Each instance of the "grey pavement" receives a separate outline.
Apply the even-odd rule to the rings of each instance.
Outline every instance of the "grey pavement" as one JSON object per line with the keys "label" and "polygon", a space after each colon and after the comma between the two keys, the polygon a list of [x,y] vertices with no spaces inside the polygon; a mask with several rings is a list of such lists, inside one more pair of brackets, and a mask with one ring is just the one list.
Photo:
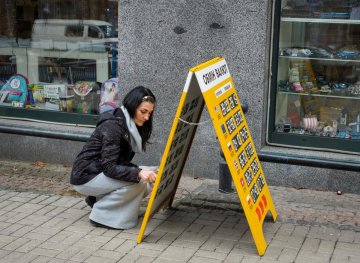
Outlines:
{"label": "grey pavement", "polygon": [[[111,230],[92,226],[88,219],[90,208],[86,205],[82,196],[75,195],[68,188],[68,183],[58,179],[65,180],[69,167],[21,163],[0,161],[0,262],[166,262],[297,262],[360,262],[360,195],[317,191],[270,186],[270,190],[278,215],[277,221],[273,222],[270,216],[264,221],[263,230],[268,246],[264,256],[259,257],[236,193],[226,194],[218,193],[218,181],[183,175],[176,194],[173,208],[161,210],[149,221],[145,234],[145,238],[141,244],[136,243],[141,221],[136,228],[128,230]],[[142,211],[147,206],[147,200],[143,200]],[[29,184],[37,186],[31,188]],[[57,192],[56,188],[63,188]],[[38,177],[43,184],[37,181]]]}

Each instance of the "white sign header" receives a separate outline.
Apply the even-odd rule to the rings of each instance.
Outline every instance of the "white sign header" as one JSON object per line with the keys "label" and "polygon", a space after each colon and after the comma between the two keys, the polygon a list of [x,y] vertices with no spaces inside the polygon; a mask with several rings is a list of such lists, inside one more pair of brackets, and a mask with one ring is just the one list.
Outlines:
{"label": "white sign header", "polygon": [[230,73],[227,64],[225,60],[222,60],[210,66],[196,72],[195,73],[202,92],[205,92],[218,84],[224,80],[230,77]]}

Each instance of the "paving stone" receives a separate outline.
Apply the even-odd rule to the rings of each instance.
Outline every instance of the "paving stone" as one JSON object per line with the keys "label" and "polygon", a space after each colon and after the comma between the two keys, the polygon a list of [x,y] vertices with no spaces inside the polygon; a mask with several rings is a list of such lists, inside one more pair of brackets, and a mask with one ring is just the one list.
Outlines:
{"label": "paving stone", "polygon": [[167,221],[163,223],[156,229],[159,231],[161,231],[173,233],[177,233],[179,234],[183,232],[189,225],[189,223],[179,222]]}
{"label": "paving stone", "polygon": [[298,249],[302,246],[305,239],[305,237],[289,236],[280,236],[282,237],[276,236],[272,241],[271,239],[271,244],[279,246],[286,248],[291,248]]}
{"label": "paving stone", "polygon": [[35,229],[35,227],[31,226],[24,226],[23,224],[23,226],[11,234],[11,236],[20,237],[21,237]]}
{"label": "paving stone", "polygon": [[226,263],[236,263],[241,262],[244,257],[236,253],[232,253],[230,252],[227,256],[223,262]]}
{"label": "paving stone", "polygon": [[203,250],[200,249],[199,251],[198,249],[194,255],[194,256],[203,258],[206,262],[208,258],[209,259],[214,259],[222,261],[223,260],[227,257],[228,253],[215,252],[211,251]]}
{"label": "paving stone", "polygon": [[137,234],[132,234],[124,232],[120,232],[117,236],[119,238],[121,238],[133,241],[133,243],[137,240],[138,236]]}
{"label": "paving stone", "polygon": [[308,237],[313,238],[318,238],[324,240],[336,241],[339,235],[340,231],[340,230],[328,227],[312,226],[309,231],[308,233]]}
{"label": "paving stone", "polygon": [[164,251],[167,247],[167,245],[158,244],[142,242],[142,243],[136,245],[136,249],[144,249],[158,251]]}
{"label": "paving stone", "polygon": [[204,225],[195,223],[192,223],[192,224],[188,226],[185,230],[185,233],[191,233],[198,234],[204,227]]}
{"label": "paving stone", "polygon": [[41,205],[47,205],[51,204],[55,202],[59,199],[61,199],[61,196],[56,195],[52,195],[50,196],[39,203]]}
{"label": "paving stone", "polygon": [[5,263],[8,262],[17,262],[23,255],[24,257],[24,253],[18,252],[14,251],[16,252],[11,252],[3,257],[2,259],[1,257],[1,261]]}
{"label": "paving stone", "polygon": [[136,262],[139,263],[148,263],[153,262],[155,258],[144,256],[140,256],[137,260]]}
{"label": "paving stone", "polygon": [[89,263],[100,263],[98,262],[105,263],[114,263],[118,261],[117,259],[106,258],[104,257],[95,256],[91,256],[89,257],[82,262]]}
{"label": "paving stone", "polygon": [[291,236],[301,237],[305,237],[308,233],[310,229],[310,226],[296,225],[295,226],[294,230],[291,234]]}
{"label": "paving stone", "polygon": [[358,243],[359,245],[360,241],[360,231],[353,233],[355,234],[355,238],[354,243]]}
{"label": "paving stone", "polygon": [[10,199],[10,198],[19,194],[19,192],[7,191],[2,195],[0,197],[0,202],[6,200]]}
{"label": "paving stone", "polygon": [[206,225],[205,224],[204,228],[202,228],[198,234],[204,236],[211,236],[216,232],[217,228],[218,227]]}
{"label": "paving stone", "polygon": [[242,242],[240,241],[231,251],[230,253],[232,253],[240,255],[246,257],[252,257],[261,258],[258,256],[258,252],[254,243]]}
{"label": "paving stone", "polygon": [[162,250],[155,250],[142,248],[138,246],[136,246],[128,253],[130,254],[134,254],[136,255],[150,257],[154,258],[159,256],[162,252]]}
{"label": "paving stone", "polygon": [[290,248],[284,247],[286,248],[283,248],[278,258],[277,259],[282,262],[294,262],[297,255],[299,251],[299,249]]}
{"label": "paving stone", "polygon": [[232,240],[221,240],[220,244],[215,248],[215,252],[225,253],[228,254],[233,248],[237,242],[236,242]]}
{"label": "paving stone", "polygon": [[321,240],[319,247],[317,251],[318,253],[331,254],[333,253],[335,246],[336,242],[335,241]]}
{"label": "paving stone", "polygon": [[127,240],[121,244],[116,250],[116,251],[120,252],[129,253],[136,245],[137,244],[133,241],[131,240]]}
{"label": "paving stone", "polygon": [[184,262],[184,263],[188,261],[180,260],[167,259],[163,258],[157,258],[152,262],[155,263],[172,263],[177,262],[175,263]]}
{"label": "paving stone", "polygon": [[98,249],[91,247],[86,247],[81,250],[73,256],[70,259],[70,260],[79,262],[83,262],[87,259],[92,256],[92,254]]}
{"label": "paving stone", "polygon": [[[56,255],[56,258],[63,260],[67,261],[66,262],[70,261],[71,260],[69,259],[74,257],[84,249],[83,247],[75,246],[70,246],[65,250]],[[92,251],[96,251],[95,250],[91,248]]]}
{"label": "paving stone", "polygon": [[18,230],[23,227],[24,227],[23,225],[19,224],[12,224],[8,223],[4,223],[2,224],[6,224],[6,228],[5,226],[1,231],[0,229],[0,235],[6,235],[6,236],[10,235],[14,232]]}
{"label": "paving stone", "polygon": [[9,244],[15,240],[16,240],[16,238],[11,236],[4,235],[0,235],[0,248],[1,248]]}
{"label": "paving stone", "polygon": [[300,251],[295,260],[295,263],[308,263],[310,262],[315,263],[319,263],[330,262],[331,258],[331,255],[319,253],[313,253],[308,251],[306,252]]}
{"label": "paving stone", "polygon": [[34,232],[31,231],[24,235],[25,238],[28,238],[32,240],[44,241],[49,239],[52,235],[42,233],[38,233]]}
{"label": "paving stone", "polygon": [[272,243],[271,243],[267,246],[266,251],[266,253],[261,257],[268,260],[271,260],[276,261],[280,256],[283,250],[283,247],[275,245]]}
{"label": "paving stone", "polygon": [[241,263],[256,263],[260,262],[261,258],[259,257],[244,256],[242,260],[241,259]]}
{"label": "paving stone", "polygon": [[32,262],[37,263],[46,263],[52,258],[44,256],[43,256],[39,256],[35,258]]}
{"label": "paving stone", "polygon": [[241,239],[242,233],[236,229],[224,228],[218,228],[213,235],[214,238],[221,239],[225,240],[238,241]]}
{"label": "paving stone", "polygon": [[23,205],[23,203],[21,202],[10,201],[6,202],[7,205],[2,208],[3,209],[1,210],[8,211],[14,212],[15,209]]}
{"label": "paving stone", "polygon": [[334,254],[336,253],[340,253],[340,251],[346,253],[347,253],[347,255],[356,257],[360,258],[360,245],[355,243],[349,243],[341,242],[337,242],[334,250]]}
{"label": "paving stone", "polygon": [[202,250],[213,251],[215,251],[216,248],[219,247],[220,244],[222,240],[221,239],[211,238],[212,239],[208,239],[201,247]]}
{"label": "paving stone", "polygon": [[3,250],[15,251],[17,249],[30,241],[29,239],[25,238],[19,238],[12,241],[12,242],[2,247]]}
{"label": "paving stone", "polygon": [[34,249],[40,244],[44,241],[36,240],[34,240],[30,239],[29,241],[20,247],[16,249],[16,251],[21,252],[28,253]]}
{"label": "paving stone", "polygon": [[164,237],[167,233],[166,232],[154,230],[155,231],[152,231],[150,235],[148,235],[144,238],[142,242],[151,243],[158,243],[160,239]]}
{"label": "paving stone", "polygon": [[34,250],[29,251],[30,254],[41,255],[41,256],[54,257],[61,252],[58,250],[46,248],[42,248],[38,247],[36,248],[32,249]]}
{"label": "paving stone", "polygon": [[122,263],[132,263],[137,261],[141,256],[137,254],[127,254],[117,262]]}
{"label": "paving stone", "polygon": [[192,241],[181,239],[176,239],[172,244],[172,245],[185,248],[196,248],[196,249],[200,248],[203,243],[203,242],[196,241]]}
{"label": "paving stone", "polygon": [[37,255],[26,253],[24,253],[20,258],[16,259],[16,263],[23,263],[36,262],[33,260],[35,260],[40,257]]}
{"label": "paving stone", "polygon": [[176,240],[178,238],[179,234],[175,233],[169,233],[161,231],[161,232],[165,234],[157,241],[158,244],[169,245],[175,241],[173,240]]}
{"label": "paving stone", "polygon": [[74,261],[66,261],[62,259],[54,258],[50,258],[48,262],[46,263],[74,263]]}
{"label": "paving stone", "polygon": [[195,254],[196,250],[196,249],[187,248],[174,246],[170,245],[170,246],[158,256],[161,258],[169,259],[173,259],[175,258],[178,260],[183,261],[187,261]]}
{"label": "paving stone", "polygon": [[205,263],[203,262],[212,263],[219,263],[224,261],[222,260],[218,260],[218,259],[202,257],[198,256],[195,256],[191,258],[188,262],[191,263]]}
{"label": "paving stone", "polygon": [[28,202],[33,204],[37,204],[47,199],[48,198],[50,197],[46,195],[38,195],[37,197],[33,199],[28,201]]}
{"label": "paving stone", "polygon": [[[100,250],[96,250],[93,254],[93,256],[104,258],[111,259],[117,261],[126,255],[125,254],[124,252],[111,251],[107,250],[99,249]],[[97,262],[101,262],[103,261],[99,261]]]}
{"label": "paving stone", "polygon": [[43,205],[35,204],[26,203],[19,206],[17,207],[12,211],[16,212],[28,214],[31,214],[44,207]]}

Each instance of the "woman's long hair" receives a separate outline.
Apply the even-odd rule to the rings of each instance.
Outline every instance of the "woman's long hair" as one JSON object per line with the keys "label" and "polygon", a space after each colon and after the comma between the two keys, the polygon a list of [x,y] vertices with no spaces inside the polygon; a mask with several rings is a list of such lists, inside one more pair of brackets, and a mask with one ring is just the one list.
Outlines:
{"label": "woman's long hair", "polygon": [[[142,86],[137,86],[132,90],[128,93],[125,96],[123,100],[123,105],[128,111],[131,118],[134,118],[137,107],[143,102],[150,102],[154,104],[155,106],[156,102],[156,99],[154,95],[151,91],[151,90]],[[137,126],[139,133],[142,138],[142,147],[145,152],[146,148],[146,144],[151,136],[153,124],[153,114],[151,114],[149,118],[150,119],[146,121],[143,126]]]}

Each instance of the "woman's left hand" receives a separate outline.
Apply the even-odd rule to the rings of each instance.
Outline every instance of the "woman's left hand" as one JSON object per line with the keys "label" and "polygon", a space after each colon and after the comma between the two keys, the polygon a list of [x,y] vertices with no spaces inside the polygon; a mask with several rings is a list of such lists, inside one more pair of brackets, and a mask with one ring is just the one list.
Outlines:
{"label": "woman's left hand", "polygon": [[142,170],[139,173],[139,178],[150,183],[151,183],[155,182],[157,174],[154,171]]}

